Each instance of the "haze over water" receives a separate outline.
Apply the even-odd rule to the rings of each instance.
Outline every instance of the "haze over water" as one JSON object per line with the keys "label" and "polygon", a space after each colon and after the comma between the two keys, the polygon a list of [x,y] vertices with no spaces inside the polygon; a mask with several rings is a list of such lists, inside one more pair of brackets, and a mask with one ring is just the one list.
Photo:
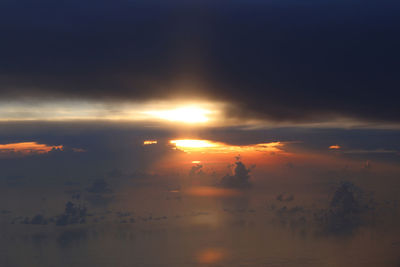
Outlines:
{"label": "haze over water", "polygon": [[0,267],[184,266],[400,266],[400,126],[399,89],[400,4],[391,0],[372,1],[262,0],[162,0],[80,0],[60,1],[2,0],[0,6]]}

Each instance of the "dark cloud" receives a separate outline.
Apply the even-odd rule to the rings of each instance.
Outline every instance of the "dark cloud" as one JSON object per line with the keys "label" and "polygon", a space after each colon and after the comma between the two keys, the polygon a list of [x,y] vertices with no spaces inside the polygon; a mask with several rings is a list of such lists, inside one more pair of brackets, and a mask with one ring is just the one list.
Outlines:
{"label": "dark cloud", "polygon": [[283,202],[289,202],[294,200],[294,196],[292,194],[288,195],[284,193],[279,194],[276,198],[276,200]]}
{"label": "dark cloud", "polygon": [[342,182],[334,193],[330,202],[328,209],[320,212],[315,218],[321,223],[326,233],[331,234],[350,234],[352,233],[361,226],[371,224],[373,217],[373,211],[375,208],[375,203],[371,195],[365,193],[362,189],[350,182]]}
{"label": "dark cloud", "polygon": [[33,224],[47,224],[47,222],[44,216],[40,214],[36,214],[38,215],[35,215],[32,219],[30,223]]}
{"label": "dark cloud", "polygon": [[78,205],[68,201],[65,206],[65,210],[63,214],[59,215],[56,219],[56,222],[55,222],[57,226],[64,226],[70,224],[81,224],[86,222],[87,210],[85,206]]}
{"label": "dark cloud", "polygon": [[204,174],[203,169],[202,171],[203,165],[199,164],[196,164],[194,167],[193,165],[189,172],[189,176],[202,175]]}
{"label": "dark cloud", "polygon": [[247,188],[251,187],[250,176],[251,169],[246,167],[243,163],[244,162],[241,162],[239,157],[237,157],[237,161],[235,162],[235,166],[233,175],[226,175],[219,181],[218,185],[223,187],[234,188]]}
{"label": "dark cloud", "polygon": [[[1,170],[0,181],[10,186],[35,185],[55,181],[60,184],[67,182],[72,185],[77,183],[81,183],[87,186],[96,179],[104,179],[113,186],[118,185],[118,181],[145,177],[146,170],[154,161],[163,157],[169,153],[179,153],[166,146],[161,141],[167,138],[170,134],[168,129],[148,129],[131,125],[126,128],[115,125],[99,125],[87,122],[83,124],[77,123],[23,124],[1,123],[0,144],[5,144],[19,142],[37,142],[43,144],[54,145],[61,144],[65,147],[63,151],[52,151],[48,153],[31,155],[26,157],[14,158],[2,158],[0,165]],[[157,137],[161,144],[154,146],[143,146],[143,140],[147,139],[149,135]],[[83,152],[77,152],[72,149],[78,147],[86,150]]]}
{"label": "dark cloud", "polygon": [[91,186],[86,189],[88,192],[93,193],[100,194],[107,193],[111,193],[112,191],[109,184],[103,179],[96,179],[92,184]]}
{"label": "dark cloud", "polygon": [[2,99],[32,96],[68,97],[130,100],[134,101],[175,96],[200,96],[236,104],[227,112],[232,116],[262,117],[275,120],[300,121],[328,120],[337,116],[353,117],[373,121],[398,121],[400,111],[398,107],[399,67],[399,4],[395,1],[289,1],[167,1],[76,1],[60,2],[19,0],[0,3],[0,17],[2,40],[0,47],[0,91]]}
{"label": "dark cloud", "polygon": [[99,178],[101,179],[97,179],[85,190],[90,194],[86,195],[86,199],[92,206],[97,207],[106,207],[114,200],[115,196],[111,187],[109,183],[103,179]]}
{"label": "dark cloud", "polygon": [[[0,181],[9,186],[18,186],[58,180],[61,184],[67,182],[72,183],[82,183],[86,188],[94,179],[104,179],[113,186],[118,185],[119,181],[124,180],[136,181],[136,185],[154,180],[165,181],[147,173],[147,168],[158,160],[181,152],[177,150],[172,150],[167,144],[169,139],[174,139],[182,135],[179,128],[175,129],[164,127],[144,127],[147,125],[137,124],[122,125],[117,123],[75,122],[46,122],[32,122],[6,123],[2,122],[0,126],[0,144],[31,141],[49,145],[64,145],[64,151],[53,151],[49,153],[21,158],[7,158],[0,161],[1,170]],[[235,145],[245,145],[278,141],[283,142],[285,151],[297,153],[309,152],[334,155],[340,157],[360,160],[362,165],[368,160],[371,166],[383,161],[398,163],[400,159],[399,155],[395,153],[373,153],[373,151],[400,151],[399,130],[359,129],[326,129],[295,127],[260,129],[251,130],[241,127],[194,128],[187,137],[217,141]],[[160,142],[156,145],[143,146],[143,140],[147,140],[149,136]],[[340,144],[341,149],[335,152],[328,150],[331,144]],[[86,152],[75,152],[70,148],[83,148]],[[372,153],[346,153],[346,151],[363,151]],[[204,166],[195,173],[208,172]],[[209,179],[215,181],[219,176],[214,176]],[[292,162],[295,168],[299,167],[296,162]],[[276,193],[287,191],[283,190]]]}

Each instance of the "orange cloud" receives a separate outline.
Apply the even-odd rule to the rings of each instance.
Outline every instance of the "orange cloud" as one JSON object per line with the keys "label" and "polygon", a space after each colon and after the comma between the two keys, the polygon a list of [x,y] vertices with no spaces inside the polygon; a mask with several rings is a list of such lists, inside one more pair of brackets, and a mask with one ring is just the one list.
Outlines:
{"label": "orange cloud", "polygon": [[159,142],[156,140],[145,140],[143,143],[143,145],[149,145],[156,144]]}
{"label": "orange cloud", "polygon": [[56,146],[51,146],[44,144],[39,144],[36,142],[19,142],[21,143],[0,144],[0,155],[20,155],[24,156],[34,154],[44,154],[49,152],[53,150],[63,150],[63,146],[62,145]]}
{"label": "orange cloud", "polygon": [[339,149],[342,148],[338,145],[332,145],[328,148],[331,149]]}
{"label": "orange cloud", "polygon": [[75,152],[86,152],[86,150],[85,149],[77,148],[72,148],[72,151]]}
{"label": "orange cloud", "polygon": [[259,152],[282,152],[284,151],[280,148],[284,146],[284,144],[280,142],[276,142],[264,143],[249,145],[242,146],[234,145],[230,145],[220,142],[216,142],[208,140],[183,139],[181,140],[171,140],[170,143],[174,145],[178,149],[188,153],[193,152],[223,153],[227,153],[231,152],[238,153],[258,151]]}

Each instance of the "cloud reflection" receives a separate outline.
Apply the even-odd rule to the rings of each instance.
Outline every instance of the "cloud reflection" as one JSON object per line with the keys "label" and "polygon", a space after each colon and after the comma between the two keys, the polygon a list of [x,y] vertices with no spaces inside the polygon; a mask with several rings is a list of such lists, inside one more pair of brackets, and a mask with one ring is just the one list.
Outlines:
{"label": "cloud reflection", "polygon": [[196,258],[199,263],[206,264],[214,264],[226,258],[227,254],[225,250],[221,248],[209,248],[199,251]]}
{"label": "cloud reflection", "polygon": [[239,195],[242,193],[239,191],[234,189],[220,188],[205,186],[194,186],[196,187],[189,188],[186,192],[186,194],[193,196],[202,197],[234,197]]}

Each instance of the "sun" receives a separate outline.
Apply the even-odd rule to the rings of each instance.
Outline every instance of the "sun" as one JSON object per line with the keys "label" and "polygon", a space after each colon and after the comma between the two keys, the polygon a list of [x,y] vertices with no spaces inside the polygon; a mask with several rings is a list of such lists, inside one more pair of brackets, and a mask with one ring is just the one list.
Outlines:
{"label": "sun", "polygon": [[145,111],[144,113],[153,117],[173,122],[196,123],[205,123],[210,120],[209,116],[212,112],[212,111],[205,109],[197,107],[190,106],[188,107],[182,107],[174,109],[166,110],[161,110]]}

